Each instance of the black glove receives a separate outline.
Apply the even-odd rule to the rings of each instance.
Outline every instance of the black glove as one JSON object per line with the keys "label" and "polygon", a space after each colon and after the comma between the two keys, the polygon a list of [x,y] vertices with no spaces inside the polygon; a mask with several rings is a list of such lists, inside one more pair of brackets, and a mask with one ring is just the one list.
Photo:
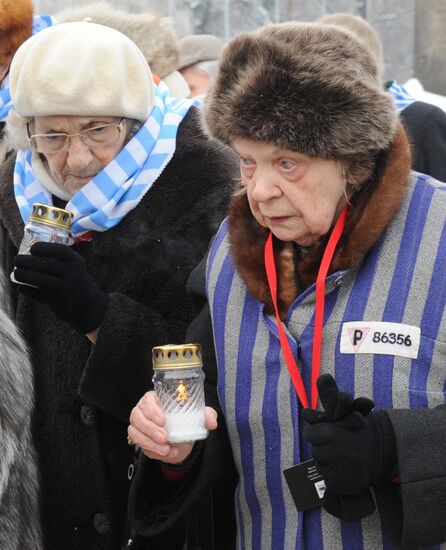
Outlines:
{"label": "black glove", "polygon": [[18,289],[21,293],[50,306],[58,317],[71,325],[82,334],[87,334],[98,328],[105,314],[108,304],[108,294],[99,289],[87,272],[84,258],[65,244],[39,242],[32,245],[30,255],[17,255],[14,260],[15,270],[14,275],[16,280],[38,288],[20,285]]}
{"label": "black glove", "polygon": [[325,478],[326,490],[323,500],[323,505],[328,512],[347,521],[356,521],[374,511],[375,505],[368,486],[377,484],[392,471],[396,463],[396,451],[393,430],[386,414],[382,411],[369,413],[374,405],[370,399],[360,397],[354,400],[349,393],[339,391],[335,381],[330,375],[322,375],[318,381],[319,396],[325,412],[308,409],[303,410],[303,416],[311,425],[304,429],[304,438],[313,445],[313,457],[317,464],[318,470]]}
{"label": "black glove", "polygon": [[362,422],[361,416],[366,417],[374,407],[373,401],[365,397],[360,397],[353,400],[352,395],[347,392],[340,392],[337,385],[333,377],[329,374],[322,374],[317,381],[318,395],[324,410],[320,411],[308,408],[303,410],[303,417],[311,424],[316,424],[326,422],[337,422],[342,420],[351,413],[356,412],[360,414],[354,416],[361,426]]}

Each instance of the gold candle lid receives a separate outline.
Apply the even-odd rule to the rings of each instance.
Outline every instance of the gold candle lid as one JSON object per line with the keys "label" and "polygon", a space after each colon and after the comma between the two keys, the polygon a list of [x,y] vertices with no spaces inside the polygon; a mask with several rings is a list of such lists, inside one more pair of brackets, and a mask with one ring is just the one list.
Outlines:
{"label": "gold candle lid", "polygon": [[44,204],[34,203],[29,218],[30,221],[35,221],[49,225],[58,227],[70,230],[73,213],[67,210]]}
{"label": "gold candle lid", "polygon": [[200,344],[191,344],[177,345],[171,344],[152,348],[153,369],[178,368],[185,368],[202,366],[202,361],[201,348]]}

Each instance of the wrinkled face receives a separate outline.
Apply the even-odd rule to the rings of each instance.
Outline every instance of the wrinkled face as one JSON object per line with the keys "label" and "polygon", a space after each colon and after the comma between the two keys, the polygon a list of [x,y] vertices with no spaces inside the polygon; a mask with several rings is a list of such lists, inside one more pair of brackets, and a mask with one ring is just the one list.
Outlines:
{"label": "wrinkled face", "polygon": [[189,97],[194,97],[198,95],[204,94],[207,92],[209,85],[210,77],[198,70],[192,65],[179,70],[180,72],[185,79],[190,89]]}
{"label": "wrinkled face", "polygon": [[[68,149],[52,153],[41,153],[47,164],[49,170],[55,181],[73,195],[85,185],[112,160],[122,148],[126,139],[127,127],[124,123],[121,131],[117,135],[117,139],[112,144],[90,147],[78,136],[70,138]],[[33,126],[31,130],[31,134],[54,134],[59,133],[74,134],[82,132],[88,129],[102,126],[111,123],[119,123],[120,118],[99,116],[92,117],[76,116],[48,116],[46,117],[35,117]]]}
{"label": "wrinkled face", "polygon": [[342,166],[337,161],[320,159],[288,150],[281,150],[270,144],[248,140],[238,139],[233,142],[233,148],[240,157],[240,163],[242,184],[246,187],[248,199],[252,213],[260,225],[270,229],[275,236],[281,240],[294,242],[305,247],[313,245],[319,238],[329,232],[346,201],[345,192],[345,183],[342,173]]}

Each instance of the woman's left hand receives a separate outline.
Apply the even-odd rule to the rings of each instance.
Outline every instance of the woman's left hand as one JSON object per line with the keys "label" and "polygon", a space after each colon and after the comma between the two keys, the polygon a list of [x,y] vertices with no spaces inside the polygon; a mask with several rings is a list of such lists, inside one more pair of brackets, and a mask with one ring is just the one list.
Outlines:
{"label": "woman's left hand", "polygon": [[[174,444],[167,442],[167,432],[165,428],[165,417],[161,408],[157,397],[154,391],[149,391],[144,395],[133,409],[130,416],[130,424],[128,428],[128,434],[134,444],[139,446],[147,457],[171,464],[178,464],[186,460],[191,453],[195,442],[178,443]],[[217,413],[212,407],[205,407],[205,427],[209,430],[215,430],[217,427]]]}
{"label": "woman's left hand", "polygon": [[14,275],[16,280],[25,284],[19,286],[19,292],[51,307],[57,317],[65,321],[82,334],[90,334],[99,328],[108,307],[108,294],[100,289],[87,271],[87,266],[83,257],[69,246],[58,243],[37,242],[32,245],[29,254],[20,254],[15,257],[14,262],[15,268]]}
{"label": "woman's left hand", "polygon": [[[382,481],[393,468],[396,457],[384,446],[393,436],[392,428],[383,411],[371,412],[374,405],[370,399],[362,397],[353,400],[350,394],[340,391],[332,375],[324,374],[317,381],[318,393],[325,411],[317,411],[310,409],[303,409],[303,416],[309,424],[304,430],[304,439],[312,445],[312,455],[317,464],[318,471],[324,477],[327,488],[340,495],[360,494],[363,490]],[[389,424],[390,436],[385,438],[383,430]]]}

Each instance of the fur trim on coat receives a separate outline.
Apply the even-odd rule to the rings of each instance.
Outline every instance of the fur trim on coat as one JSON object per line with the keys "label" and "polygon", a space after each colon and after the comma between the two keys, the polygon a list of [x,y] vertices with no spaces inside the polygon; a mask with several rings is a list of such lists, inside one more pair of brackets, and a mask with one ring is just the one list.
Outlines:
{"label": "fur trim on coat", "polygon": [[25,345],[18,331],[5,309],[6,298],[3,283],[3,274],[1,274],[0,289],[2,296],[0,307],[0,472],[0,549],[5,550],[39,550],[41,546],[41,535],[38,502],[38,484],[37,461],[32,440],[30,423],[33,406],[33,375]]}
{"label": "fur trim on coat", "polygon": [[4,63],[4,59],[14,54],[20,45],[31,36],[33,20],[33,5],[31,0],[0,0],[0,63]]}
{"label": "fur trim on coat", "polygon": [[[330,266],[330,273],[355,267],[359,265],[366,254],[374,245],[400,208],[409,177],[411,160],[410,146],[403,128],[400,123],[397,133],[389,151],[381,161],[374,181],[357,192],[352,198],[344,232],[339,243]],[[259,225],[251,213],[246,195],[236,195],[232,201],[229,214],[231,247],[235,265],[251,294],[258,300],[266,305],[269,313],[274,311],[264,265],[264,246],[269,233],[267,229]],[[284,319],[292,302],[302,291],[316,281],[318,270],[328,237],[322,239],[300,258],[296,257],[299,249],[292,243],[275,240],[274,246],[276,266],[278,277],[278,300],[280,316]]]}
{"label": "fur trim on coat", "polygon": [[[375,59],[352,32],[330,25],[302,23],[282,23],[268,26],[256,31],[244,33],[236,37],[225,47],[217,76],[207,96],[203,110],[205,127],[211,136],[229,145],[237,138],[266,142],[280,148],[299,152],[324,159],[334,159],[357,165],[366,164],[370,172],[379,153],[389,147],[395,134],[397,119],[391,96],[382,90],[377,78],[378,70]],[[365,179],[363,173],[357,180]]]}
{"label": "fur trim on coat", "polygon": [[96,2],[89,4],[65,10],[55,15],[58,22],[88,21],[113,28],[126,35],[140,48],[152,71],[161,78],[165,77],[178,67],[179,50],[178,39],[171,20],[166,17],[160,17],[147,12],[136,14],[117,9],[105,2]]}

